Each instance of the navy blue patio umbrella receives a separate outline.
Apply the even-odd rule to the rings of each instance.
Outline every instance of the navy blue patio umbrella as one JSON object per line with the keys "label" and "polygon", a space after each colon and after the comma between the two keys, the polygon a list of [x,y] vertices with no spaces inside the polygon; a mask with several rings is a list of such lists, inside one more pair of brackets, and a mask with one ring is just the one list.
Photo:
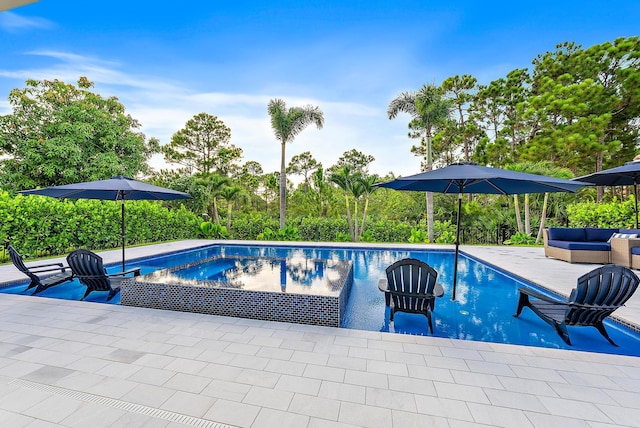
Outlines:
{"label": "navy blue patio umbrella", "polygon": [[122,201],[121,209],[122,253],[122,270],[125,271],[125,245],[126,241],[125,226],[125,211],[124,200],[175,200],[192,198],[189,194],[145,183],[122,176],[115,176],[110,179],[88,182],[84,182],[18,192],[24,195],[36,195],[47,196],[56,198],[109,200]]}
{"label": "navy blue patio umbrella", "polygon": [[459,245],[461,204],[462,200],[462,194],[499,194],[506,195],[535,193],[574,192],[589,184],[578,181],[567,180],[482,166],[471,162],[453,163],[446,167],[425,172],[407,177],[403,177],[387,182],[376,184],[376,186],[398,190],[433,192],[451,194],[458,194],[458,201],[453,285],[452,300],[455,300],[456,291]]}
{"label": "navy blue patio umbrella", "polygon": [[633,185],[634,189],[635,209],[635,228],[638,229],[638,199],[637,187],[640,180],[640,161],[635,161],[631,162],[628,162],[621,166],[604,170],[576,178],[574,180],[591,183],[598,186],[622,186]]}

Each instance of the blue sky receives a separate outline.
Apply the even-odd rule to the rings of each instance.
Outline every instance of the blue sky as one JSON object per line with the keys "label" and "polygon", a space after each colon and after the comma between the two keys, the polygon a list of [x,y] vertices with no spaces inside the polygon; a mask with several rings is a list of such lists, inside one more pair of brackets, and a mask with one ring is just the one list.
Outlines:
{"label": "blue sky", "polygon": [[[599,1],[478,2],[412,1],[217,1],[162,2],[141,0],[99,2],[44,0],[0,14],[0,115],[11,112],[7,98],[11,89],[24,87],[25,79],[57,79],[73,83],[82,75],[95,82],[95,91],[101,95],[118,97],[133,117],[139,120],[147,137],[157,137],[164,145],[194,114],[205,112],[219,117],[232,129],[232,143],[244,149],[244,161],[259,161],[266,172],[279,170],[280,147],[271,130],[266,107],[270,99],[283,98],[289,106],[312,104],[320,107],[325,115],[325,125],[321,132],[310,126],[287,148],[287,159],[307,150],[326,167],[333,165],[344,152],[353,148],[376,157],[370,168],[372,173],[409,175],[419,172],[420,160],[410,153],[410,147],[418,142],[407,137],[408,116],[402,114],[392,121],[385,116],[388,103],[403,90],[415,90],[427,83],[440,84],[444,78],[458,74],[473,74],[482,84],[501,77],[512,69],[529,67],[537,55],[555,49],[556,44],[570,40],[587,47],[620,37],[638,35],[640,16],[640,1],[628,0],[606,3]],[[153,166],[163,165],[156,156]]]}

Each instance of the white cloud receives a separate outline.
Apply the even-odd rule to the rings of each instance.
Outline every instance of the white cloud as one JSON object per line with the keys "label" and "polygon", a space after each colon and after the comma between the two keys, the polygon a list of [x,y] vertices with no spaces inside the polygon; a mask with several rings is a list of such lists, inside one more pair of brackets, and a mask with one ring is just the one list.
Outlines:
{"label": "white cloud", "polygon": [[[258,161],[266,172],[279,170],[281,148],[272,131],[267,110],[269,99],[283,98],[288,106],[316,105],[324,112],[325,124],[321,131],[311,125],[286,147],[287,162],[296,154],[308,151],[326,167],[333,165],[344,152],[353,148],[376,157],[370,172],[384,175],[390,171],[402,175],[418,173],[420,161],[408,151],[413,143],[406,136],[407,121],[400,118],[391,121],[386,118],[386,105],[370,105],[367,101],[343,102],[316,97],[298,97],[281,87],[278,94],[264,94],[209,92],[201,92],[184,84],[153,76],[132,74],[121,71],[120,64],[77,54],[55,51],[38,51],[29,53],[52,59],[54,63],[44,68],[27,70],[0,70],[0,76],[12,79],[57,79],[75,83],[81,75],[95,82],[95,91],[103,96],[116,96],[125,106],[129,114],[139,121],[147,137],[157,137],[163,145],[196,114],[203,112],[216,115],[232,129],[232,143],[244,150],[244,161]],[[152,160],[153,167],[163,167],[161,160],[157,156]]]}
{"label": "white cloud", "polygon": [[56,26],[53,22],[43,18],[33,17],[25,17],[9,11],[0,12],[0,29],[10,33],[17,33],[34,29],[51,29]]}

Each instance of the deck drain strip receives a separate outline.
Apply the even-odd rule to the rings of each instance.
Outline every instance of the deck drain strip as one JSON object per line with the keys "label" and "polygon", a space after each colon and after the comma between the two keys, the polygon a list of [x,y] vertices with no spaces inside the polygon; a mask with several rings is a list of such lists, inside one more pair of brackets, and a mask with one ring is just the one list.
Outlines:
{"label": "deck drain strip", "polygon": [[201,428],[237,428],[237,427],[208,420],[138,404],[97,395],[39,383],[18,379],[13,379],[9,384],[48,393],[80,400],[86,402],[108,406],[130,412],[142,414],[160,419]]}

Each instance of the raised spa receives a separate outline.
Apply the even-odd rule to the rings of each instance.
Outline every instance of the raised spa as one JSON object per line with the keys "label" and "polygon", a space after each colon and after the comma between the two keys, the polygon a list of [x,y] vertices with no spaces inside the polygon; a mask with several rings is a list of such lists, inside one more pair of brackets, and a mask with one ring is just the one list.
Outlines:
{"label": "raised spa", "polygon": [[345,260],[309,259],[302,257],[282,258],[238,256],[215,256],[206,259],[136,277],[123,283],[121,291],[121,301],[123,305],[276,321],[340,327],[353,281],[353,262]]}

